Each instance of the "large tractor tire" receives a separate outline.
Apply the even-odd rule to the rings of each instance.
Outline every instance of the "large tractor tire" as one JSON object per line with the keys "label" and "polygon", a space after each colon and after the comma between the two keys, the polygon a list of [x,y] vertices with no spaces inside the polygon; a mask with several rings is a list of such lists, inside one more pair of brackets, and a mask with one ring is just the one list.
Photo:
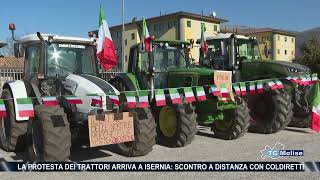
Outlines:
{"label": "large tractor tire", "polygon": [[212,127],[212,131],[214,132],[215,137],[226,140],[238,139],[237,138],[241,137],[247,132],[250,125],[250,119],[251,119],[250,115],[250,111],[247,104],[244,99],[240,98],[236,98],[237,104],[238,102],[238,106],[236,109],[230,110],[226,110],[224,111],[224,115],[225,119],[223,120],[219,120],[215,121]]}
{"label": "large tractor tire", "polygon": [[[134,135],[135,140],[132,142],[121,143],[116,145],[119,154],[129,157],[142,156],[147,154],[152,151],[154,144],[155,146],[156,130],[156,125],[154,117],[150,108],[140,108],[132,109],[128,110],[125,103],[120,105],[120,111],[128,111],[133,114],[134,124]],[[110,81],[110,84],[114,86],[117,90],[122,91],[130,90],[122,80],[117,79]],[[125,98],[122,96],[120,97],[121,101],[119,102],[125,102]]]}
{"label": "large tractor tire", "polygon": [[291,96],[284,90],[277,90],[273,91],[270,91],[263,94],[257,95],[252,95],[248,96],[248,103],[250,111],[251,119],[251,124],[248,131],[260,133],[267,134],[275,133],[282,130],[287,127],[291,120],[293,115],[293,104],[291,101]]}
{"label": "large tractor tire", "polygon": [[25,138],[27,130],[27,123],[25,122],[20,122],[16,121],[15,107],[14,106],[13,96],[10,90],[11,89],[4,89],[2,92],[1,99],[7,99],[4,102],[7,114],[7,117],[1,119],[0,122],[0,145],[2,149],[8,152],[17,151],[21,151],[25,150]]}
{"label": "large tractor tire", "polygon": [[195,108],[190,104],[185,103],[181,104],[168,105],[155,110],[157,126],[157,142],[162,145],[170,147],[182,147],[187,145],[191,143],[194,137],[197,132],[197,126],[198,124],[196,120],[197,116],[195,112]]}
{"label": "large tractor tire", "polygon": [[68,161],[70,155],[71,141],[71,135],[68,120],[63,108],[57,106],[47,107],[43,105],[37,105],[35,108],[36,118],[28,123],[28,131],[27,135],[28,145],[28,151],[29,157],[31,161],[50,162]]}

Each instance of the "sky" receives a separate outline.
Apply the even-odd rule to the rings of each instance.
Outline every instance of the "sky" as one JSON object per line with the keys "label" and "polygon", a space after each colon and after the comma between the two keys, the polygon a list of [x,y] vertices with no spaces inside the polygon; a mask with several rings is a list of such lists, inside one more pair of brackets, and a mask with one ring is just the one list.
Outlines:
{"label": "sky", "polygon": [[[157,16],[166,13],[171,13],[179,11],[186,11],[195,13],[208,15],[211,11],[215,11],[218,17],[224,18],[230,21],[228,24],[237,25],[242,25],[254,27],[265,27],[278,28],[295,31],[301,31],[320,26],[320,0],[229,0],[125,0],[125,21],[130,22],[134,16],[138,18],[145,17],[145,18]],[[17,35],[23,35],[33,33],[39,31],[43,33],[52,33],[62,35],[86,37],[89,30],[97,29],[98,24],[99,10],[100,3],[103,6],[106,18],[110,26],[121,24],[122,19],[121,12],[121,0],[53,0],[49,1],[39,0],[3,0],[0,4],[0,41],[10,37],[10,32],[8,29],[8,24],[13,21],[16,25],[16,31]]]}

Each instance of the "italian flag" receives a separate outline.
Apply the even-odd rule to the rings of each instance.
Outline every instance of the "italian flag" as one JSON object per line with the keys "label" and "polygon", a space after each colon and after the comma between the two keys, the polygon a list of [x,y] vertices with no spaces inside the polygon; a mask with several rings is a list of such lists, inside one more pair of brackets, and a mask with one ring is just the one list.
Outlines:
{"label": "italian flag", "polygon": [[45,96],[47,97],[42,97],[42,101],[44,105],[48,107],[51,106],[55,106],[59,105],[57,98],[58,97]]}
{"label": "italian flag", "polygon": [[97,56],[100,61],[100,63],[104,70],[106,70],[106,71],[117,65],[117,58],[114,46],[109,28],[107,21],[105,19],[104,12],[102,6],[100,6],[99,21],[99,27],[97,45]]}
{"label": "italian flag", "polygon": [[315,131],[320,132],[320,87],[319,83],[315,83],[317,84],[312,87],[312,94],[313,96],[311,97],[312,103],[312,116],[311,129]]}
{"label": "italian flag", "polygon": [[256,94],[256,91],[255,82],[249,82],[249,93],[252,95]]}
{"label": "italian flag", "polygon": [[33,104],[31,98],[18,98],[17,100],[16,98],[17,105],[17,109],[20,117],[34,117],[34,109]]}
{"label": "italian flag", "polygon": [[143,35],[142,39],[144,40],[143,43],[144,47],[146,52],[151,52],[152,50],[152,38],[149,33],[145,19],[143,17],[142,24],[142,35]]}
{"label": "italian flag", "polygon": [[166,101],[165,97],[164,90],[159,89],[155,91],[155,94],[156,106],[164,106],[166,105]]}
{"label": "italian flag", "polygon": [[257,84],[257,92],[258,94],[262,94],[264,92],[263,83],[262,81],[258,81]]}
{"label": "italian flag", "polygon": [[241,93],[242,95],[246,95],[247,94],[246,90],[246,86],[245,82],[240,82],[240,87]]}
{"label": "italian flag", "polygon": [[97,94],[87,94],[87,96],[91,98],[92,102],[91,100],[91,106],[97,106],[102,107],[102,96],[101,96]]}
{"label": "italian flag", "polygon": [[148,95],[148,91],[139,91],[139,107],[142,108],[148,108],[149,106]]}
{"label": "italian flag", "polygon": [[174,104],[181,104],[182,102],[180,95],[177,89],[173,88],[171,89],[169,89],[169,94],[173,105]]}
{"label": "italian flag", "polygon": [[229,94],[229,92],[226,86],[226,84],[220,84],[220,92],[222,97],[230,97]]}
{"label": "italian flag", "polygon": [[232,85],[235,92],[237,96],[241,96],[241,91],[239,85],[237,83],[233,83]]}
{"label": "italian flag", "polygon": [[186,87],[185,89],[184,87],[184,92],[186,100],[188,103],[192,103],[192,102],[196,101],[193,91],[191,87]]}
{"label": "italian flag", "polygon": [[290,80],[291,82],[299,84],[299,80],[300,82],[299,77],[292,77]]}
{"label": "italian flag", "polygon": [[64,96],[69,104],[83,104],[82,100],[80,100],[82,99],[78,97],[73,95],[66,95],[68,96]]}
{"label": "italian flag", "polygon": [[107,96],[109,97],[109,98],[114,105],[119,106],[120,104],[119,98],[118,95],[114,94],[111,94]]}
{"label": "italian flag", "polygon": [[278,88],[276,83],[270,80],[269,82],[268,80],[268,84],[269,86],[272,90],[276,90]]}
{"label": "italian flag", "polygon": [[308,84],[307,80],[305,76],[300,76],[299,80],[300,78],[299,84],[303,86],[308,85]]}
{"label": "italian flag", "polygon": [[220,91],[217,86],[213,85],[213,87],[212,85],[210,89],[214,96],[220,96],[221,95]]}
{"label": "italian flag", "polygon": [[208,53],[208,45],[206,39],[204,35],[205,29],[205,25],[203,24],[201,24],[201,49],[203,52],[203,53],[205,57]]}
{"label": "italian flag", "polygon": [[201,85],[200,87],[196,87],[196,92],[198,101],[205,101],[206,99],[206,95],[203,87]]}
{"label": "italian flag", "polygon": [[312,74],[311,77],[311,83],[309,84],[316,84],[318,82],[318,78],[317,74]]}
{"label": "italian flag", "polygon": [[277,84],[277,89],[283,89],[284,87],[283,83],[279,80],[275,80],[276,86]]}
{"label": "italian flag", "polygon": [[7,115],[5,106],[4,101],[5,100],[0,99],[0,117],[6,117]]}
{"label": "italian flag", "polygon": [[137,105],[136,100],[136,96],[135,98],[136,93],[134,92],[130,92],[126,91],[128,92],[124,92],[125,98],[126,96],[127,104],[127,108],[132,109],[132,108],[136,108],[136,103]]}

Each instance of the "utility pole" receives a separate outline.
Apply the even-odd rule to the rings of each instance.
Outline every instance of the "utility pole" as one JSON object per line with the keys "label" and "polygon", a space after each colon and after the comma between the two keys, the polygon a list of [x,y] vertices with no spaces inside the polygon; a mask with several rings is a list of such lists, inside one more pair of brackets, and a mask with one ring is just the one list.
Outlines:
{"label": "utility pole", "polygon": [[122,39],[121,38],[122,42],[122,51],[121,49],[122,55],[121,53],[122,59],[122,70],[124,73],[125,69],[125,36],[124,38],[125,27],[124,22],[125,24],[124,11],[124,0],[122,0],[122,37],[121,35]]}

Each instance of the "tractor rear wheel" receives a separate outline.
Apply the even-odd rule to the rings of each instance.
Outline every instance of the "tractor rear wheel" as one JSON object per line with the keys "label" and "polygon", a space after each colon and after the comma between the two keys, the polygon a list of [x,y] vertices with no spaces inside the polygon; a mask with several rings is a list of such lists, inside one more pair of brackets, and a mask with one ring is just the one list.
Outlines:
{"label": "tractor rear wheel", "polygon": [[254,132],[268,134],[275,133],[287,127],[291,120],[293,115],[293,104],[291,101],[291,96],[284,90],[276,90],[274,91],[270,91],[260,95],[250,95],[248,98],[248,103],[250,111],[251,119],[251,126],[249,127],[249,131]]}
{"label": "tractor rear wheel", "polygon": [[[117,149],[119,152],[121,154],[128,157],[141,156],[145,155],[150,152],[151,152],[155,143],[156,133],[156,124],[152,112],[150,108],[137,108],[128,110],[125,103],[120,105],[120,111],[128,111],[134,114],[134,135],[135,140],[132,142],[128,142],[124,143],[116,144]],[[130,90],[123,81],[119,79],[116,79],[108,82],[121,92],[122,91]],[[125,102],[125,98],[122,96],[120,97],[121,101],[119,102]]]}
{"label": "tractor rear wheel", "polygon": [[225,109],[224,114],[226,118],[223,120],[218,120],[213,123],[212,130],[214,133],[215,137],[222,139],[229,140],[236,139],[243,136],[248,130],[248,129],[250,125],[250,111],[246,102],[241,98],[237,98],[236,100],[238,104],[237,108],[233,110],[226,110]]}
{"label": "tractor rear wheel", "polygon": [[197,116],[195,112],[195,108],[190,104],[185,103],[181,104],[168,105],[161,108],[157,108],[156,112],[157,132],[157,142],[162,145],[170,147],[182,147],[187,145],[191,143],[197,131],[197,126],[198,124],[196,120]]}
{"label": "tractor rear wheel", "polygon": [[28,131],[27,135],[28,145],[28,151],[29,157],[31,161],[57,162],[62,161],[67,161],[70,155],[71,141],[71,135],[68,120],[63,108],[57,106],[47,107],[43,105],[37,105],[35,108],[36,118],[28,123]]}
{"label": "tractor rear wheel", "polygon": [[16,121],[16,117],[14,103],[13,96],[10,90],[11,89],[4,89],[2,92],[1,99],[5,99],[4,102],[7,114],[7,116],[6,117],[1,119],[0,126],[0,145],[2,149],[8,152],[17,151],[23,151],[25,148],[25,135],[27,131],[27,123],[25,122],[20,122]]}

